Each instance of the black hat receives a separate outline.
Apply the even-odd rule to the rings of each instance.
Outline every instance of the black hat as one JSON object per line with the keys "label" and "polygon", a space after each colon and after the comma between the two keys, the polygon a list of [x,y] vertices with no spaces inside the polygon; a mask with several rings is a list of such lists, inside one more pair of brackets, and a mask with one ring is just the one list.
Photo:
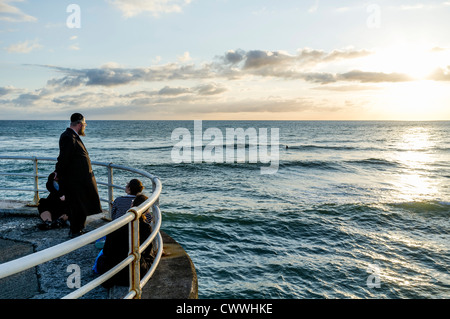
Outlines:
{"label": "black hat", "polygon": [[78,113],[73,113],[75,114],[72,114],[70,119],[72,123],[76,122],[81,121],[85,118],[84,117],[82,114]]}

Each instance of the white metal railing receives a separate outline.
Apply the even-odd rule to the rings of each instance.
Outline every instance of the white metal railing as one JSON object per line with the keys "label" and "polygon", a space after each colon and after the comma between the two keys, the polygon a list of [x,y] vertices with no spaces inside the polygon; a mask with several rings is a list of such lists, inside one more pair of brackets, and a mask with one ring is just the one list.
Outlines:
{"label": "white metal railing", "polygon": [[[130,228],[129,235],[130,248],[128,257],[107,272],[62,298],[66,299],[79,298],[112,277],[128,265],[130,270],[130,284],[129,293],[123,298],[128,299],[140,299],[143,288],[155,271],[161,258],[163,247],[163,242],[160,233],[161,221],[161,212],[159,208],[159,197],[163,188],[159,178],[145,171],[115,164],[91,161],[92,165],[103,166],[108,169],[108,182],[97,182],[97,184],[108,186],[108,199],[100,199],[108,203],[110,216],[114,197],[113,188],[124,188],[113,184],[113,169],[125,170],[149,178],[152,182],[152,194],[146,201],[139,206],[130,208],[123,216],[107,224],[80,236],[44,250],[4,263],[0,265],[0,279],[20,272],[51,260],[69,253],[101,238],[127,224]],[[39,192],[47,192],[39,189],[39,177],[47,177],[38,174],[38,161],[56,161],[56,158],[42,157],[8,156],[0,156],[0,160],[31,160],[33,164],[33,173],[14,173],[0,172],[0,175],[30,177],[34,178],[34,188],[10,188],[0,187],[0,190],[19,191],[34,191],[34,197],[32,205],[37,205],[39,198]],[[149,237],[140,246],[139,239],[139,220],[142,214],[152,207],[152,220],[151,225],[152,231]],[[141,279],[140,268],[140,254],[154,241],[153,248],[157,252],[149,271]]]}

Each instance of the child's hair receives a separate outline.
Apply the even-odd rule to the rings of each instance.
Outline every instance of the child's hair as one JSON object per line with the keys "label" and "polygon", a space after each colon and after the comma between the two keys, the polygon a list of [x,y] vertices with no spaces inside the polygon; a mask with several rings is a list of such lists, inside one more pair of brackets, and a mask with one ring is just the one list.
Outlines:
{"label": "child's hair", "polygon": [[144,187],[141,181],[137,179],[133,179],[129,181],[128,185],[130,190],[130,194],[132,195],[136,195],[143,191]]}
{"label": "child's hair", "polygon": [[138,194],[140,195],[137,195],[133,201],[133,203],[132,207],[136,207],[140,205],[148,199],[148,197],[147,196],[143,194]]}
{"label": "child's hair", "polygon": [[[132,207],[136,207],[140,205],[145,202],[148,198],[146,195],[140,194],[136,196],[132,203]],[[147,210],[146,212],[142,213],[141,218],[145,221],[147,220],[146,213],[149,211]]]}

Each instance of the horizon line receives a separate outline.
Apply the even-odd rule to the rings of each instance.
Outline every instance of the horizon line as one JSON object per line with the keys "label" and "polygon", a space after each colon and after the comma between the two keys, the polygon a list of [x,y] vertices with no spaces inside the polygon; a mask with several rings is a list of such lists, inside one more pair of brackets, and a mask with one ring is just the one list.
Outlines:
{"label": "horizon line", "polygon": [[[121,119],[89,119],[86,121],[136,121],[163,122],[178,121],[189,122],[197,120],[205,121],[212,121],[235,122],[239,121],[244,122],[254,122],[258,121],[260,122],[264,121],[269,122],[449,122],[450,119],[428,119],[424,120],[404,119],[376,119],[372,120],[364,119],[341,119],[337,120],[323,119],[307,119],[303,120],[281,119],[274,120],[266,119],[254,119],[256,120],[248,119],[192,119],[188,120],[184,119]],[[70,121],[70,119],[0,119],[1,122],[12,121]]]}

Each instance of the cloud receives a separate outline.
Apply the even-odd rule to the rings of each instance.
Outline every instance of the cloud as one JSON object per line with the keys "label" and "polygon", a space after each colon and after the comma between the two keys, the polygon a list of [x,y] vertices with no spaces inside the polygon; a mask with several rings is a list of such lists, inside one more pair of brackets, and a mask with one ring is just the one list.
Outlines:
{"label": "cloud", "polygon": [[433,47],[430,51],[430,52],[437,53],[449,50],[446,48],[435,46],[437,47]]}
{"label": "cloud", "polygon": [[285,99],[281,98],[270,97],[257,100],[253,99],[249,99],[238,102],[217,103],[217,105],[201,109],[202,113],[249,113],[249,112],[253,113],[268,112],[272,113],[295,112],[301,112],[315,108],[314,104],[309,99],[299,98]]}
{"label": "cloud", "polygon": [[77,51],[81,49],[80,48],[78,44],[73,44],[69,46],[68,49],[73,51]]}
{"label": "cloud", "polygon": [[[195,102],[188,107],[180,111],[182,112],[200,114],[229,114],[234,113],[238,114],[243,113],[274,113],[301,112],[321,112],[325,111],[330,112],[336,112],[343,108],[341,106],[331,105],[323,101],[319,103],[313,99],[301,97],[295,98],[286,98],[270,96],[268,97],[262,97],[258,99],[254,98],[247,98],[236,101],[221,101],[213,103],[203,103]],[[177,111],[177,109],[173,109],[173,111]]]}
{"label": "cloud", "polygon": [[32,52],[33,50],[40,49],[44,46],[40,45],[37,39],[36,40],[32,41],[27,40],[23,42],[20,42],[16,44],[13,44],[6,48],[6,50],[10,53],[24,53],[26,54]]}
{"label": "cloud", "polygon": [[[403,82],[414,80],[404,73],[386,73],[355,69],[345,70],[346,66],[353,65],[353,60],[370,55],[370,51],[353,49],[325,51],[306,48],[298,50],[293,54],[282,51],[251,50],[247,51],[241,49],[228,51],[209,62],[198,65],[194,63],[184,64],[179,62],[143,67],[129,68],[111,61],[96,68],[71,68],[48,65],[33,65],[51,70],[55,73],[53,77],[48,79],[44,87],[34,90],[0,87],[0,104],[3,110],[17,108],[43,110],[59,112],[61,110],[85,109],[108,110],[118,110],[122,107],[137,112],[164,112],[166,116],[194,112],[199,114],[226,113],[245,113],[268,112],[276,113],[289,112],[332,112],[338,109],[334,106],[350,107],[342,101],[338,104],[321,99],[318,89],[340,92],[362,90],[375,90],[380,88],[370,84]],[[450,81],[450,68],[446,67],[435,71],[429,78],[438,81]],[[280,97],[266,97],[268,85],[273,89]],[[302,82],[320,85],[302,86]],[[287,91],[292,86],[295,91]]]}
{"label": "cloud", "polygon": [[52,79],[48,81],[48,85],[59,86],[76,87],[81,85],[88,86],[104,86],[108,87],[131,84],[137,82],[159,82],[177,80],[210,79],[219,76],[207,65],[199,68],[192,64],[188,65],[181,65],[174,63],[158,66],[135,68],[127,68],[119,67],[110,63],[100,68],[80,69],[67,68],[48,65],[36,65],[38,66],[52,69],[64,75],[63,77]]}
{"label": "cloud", "polygon": [[285,64],[294,59],[295,58],[283,52],[277,51],[271,51],[253,50],[247,52],[245,58],[245,62],[243,66],[243,70],[250,69],[255,69]]}
{"label": "cloud", "polygon": [[435,70],[430,74],[428,78],[429,80],[440,81],[450,81],[450,66],[449,66],[445,69],[439,68]]}
{"label": "cloud", "polygon": [[38,19],[34,17],[24,13],[18,8],[17,7],[10,4],[12,2],[23,2],[23,0],[0,0],[0,21],[15,22],[34,22]]}
{"label": "cloud", "polygon": [[325,52],[320,50],[302,49],[294,55],[281,51],[245,50],[230,50],[223,55],[216,57],[215,61],[201,65],[172,63],[147,67],[131,68],[123,67],[115,63],[108,63],[98,68],[80,69],[68,68],[46,65],[39,66],[52,69],[62,75],[47,81],[47,89],[57,92],[78,89],[84,87],[112,87],[143,83],[166,83],[172,81],[206,81],[210,83],[200,85],[187,91],[183,88],[170,87],[166,84],[161,91],[161,95],[180,95],[194,92],[205,96],[210,95],[215,95],[225,92],[227,89],[212,82],[218,80],[244,81],[250,77],[271,77],[287,80],[301,80],[312,83],[326,84],[343,81],[357,81],[363,83],[400,82],[413,80],[407,75],[399,73],[386,73],[355,70],[337,73],[316,70],[326,68],[328,64],[342,60],[349,60],[367,56],[373,53],[365,50],[334,50],[330,52]]}
{"label": "cloud", "polygon": [[183,55],[178,57],[178,61],[183,62],[187,62],[193,59],[190,56],[189,52],[184,52],[184,54]]}
{"label": "cloud", "polygon": [[376,90],[381,90],[381,88],[377,86],[372,86],[362,85],[356,84],[358,85],[339,85],[335,86],[331,85],[325,85],[319,86],[312,88],[315,90],[321,90],[331,91],[342,92],[355,91]]}
{"label": "cloud", "polygon": [[199,95],[208,96],[213,95],[217,95],[226,92],[228,89],[222,86],[215,83],[210,83],[208,84],[200,85],[195,88],[195,90]]}
{"label": "cloud", "polygon": [[167,85],[159,89],[132,91],[128,93],[119,94],[116,90],[107,88],[99,90],[98,88],[76,85],[76,87],[54,85],[54,81],[49,81],[46,87],[36,90],[21,90],[10,87],[0,87],[0,104],[15,107],[38,107],[42,106],[49,107],[75,107],[86,108],[94,105],[102,107],[121,106],[145,106],[168,105],[180,105],[180,103],[195,103],[208,101],[211,96],[217,96],[229,90],[222,85],[214,83],[206,83],[189,87],[172,87]]}
{"label": "cloud", "polygon": [[34,105],[46,94],[46,90],[42,89],[33,91],[29,90],[15,88],[10,86],[5,87],[0,87],[0,104],[4,105],[15,106],[29,107]]}
{"label": "cloud", "polygon": [[341,81],[355,81],[363,83],[370,83],[393,82],[406,82],[414,80],[412,77],[406,74],[400,73],[366,72],[368,71],[354,70],[349,72],[336,74],[323,72],[321,73],[303,73],[295,75],[297,78],[301,78],[306,81],[309,82],[325,84]]}
{"label": "cloud", "polygon": [[[68,48],[70,50],[76,51],[80,50],[80,47],[78,43],[73,43],[75,44],[71,44]],[[78,36],[75,35],[70,37],[70,41],[74,41],[78,39]]]}
{"label": "cloud", "polygon": [[158,94],[163,95],[175,96],[183,94],[190,93],[191,91],[187,88],[179,88],[181,87],[176,88],[172,88],[168,86],[165,86],[165,87],[161,89],[158,93]]}
{"label": "cloud", "polygon": [[17,98],[13,100],[12,101],[13,104],[21,106],[30,106],[34,104],[37,101],[41,99],[41,95],[38,93],[24,93],[26,94],[22,94]]}
{"label": "cloud", "polygon": [[143,13],[149,13],[156,17],[163,13],[176,13],[181,12],[183,7],[187,6],[192,0],[109,0],[108,3],[109,3],[121,11],[122,11],[124,17],[129,18],[136,16]]}
{"label": "cloud", "polygon": [[221,57],[225,64],[235,65],[243,61],[244,61],[243,69],[259,68],[272,65],[283,65],[289,63],[298,63],[303,66],[308,65],[316,65],[322,63],[328,63],[339,60],[346,59],[353,59],[367,56],[373,54],[373,52],[366,50],[333,50],[332,52],[328,53],[324,51],[305,48],[298,51],[296,55],[292,55],[284,51],[272,51],[256,50],[246,51],[239,49],[235,51],[233,50],[228,51],[223,57]]}
{"label": "cloud", "polygon": [[235,50],[229,50],[223,57],[223,62],[224,60],[225,64],[236,64],[244,60],[246,53],[245,51],[241,50],[233,51]]}
{"label": "cloud", "polygon": [[145,98],[156,96],[177,96],[189,94],[192,94],[200,96],[207,96],[218,95],[227,91],[228,89],[221,85],[214,83],[210,83],[208,84],[204,84],[192,87],[176,87],[164,86],[162,89],[153,91],[142,91],[136,92],[131,95],[128,95],[128,97],[140,97],[138,98],[147,97]]}
{"label": "cloud", "polygon": [[322,73],[318,72],[315,73],[312,72],[308,73],[302,73],[295,76],[308,82],[310,82],[324,84],[332,83],[337,81],[336,77],[334,74],[321,72]]}
{"label": "cloud", "polygon": [[373,53],[366,50],[334,50],[330,52],[325,52],[320,50],[302,49],[294,55],[281,51],[249,50],[230,50],[223,55],[216,57],[215,61],[201,65],[172,63],[147,67],[127,68],[114,63],[109,63],[98,68],[78,69],[46,65],[39,66],[52,69],[63,75],[49,80],[47,84],[52,91],[61,91],[93,86],[108,87],[122,86],[143,83],[166,83],[172,81],[202,81],[207,80],[209,84],[198,86],[196,90],[189,88],[189,92],[165,85],[161,92],[166,95],[178,95],[195,92],[204,95],[215,95],[225,92],[226,88],[211,82],[219,80],[244,81],[250,77],[277,78],[287,80],[301,80],[312,83],[326,84],[345,81],[366,83],[397,82],[412,81],[411,77],[402,73],[387,73],[356,70],[336,73],[318,70],[326,70],[329,64],[343,60],[350,60],[367,56]]}
{"label": "cloud", "polygon": [[349,72],[338,75],[337,78],[341,80],[352,81],[358,81],[363,83],[367,83],[369,82],[373,83],[386,82],[404,82],[411,81],[414,79],[408,75],[400,73],[394,73],[372,72],[366,72],[358,70],[354,70]]}
{"label": "cloud", "polygon": [[257,50],[245,51],[243,50],[229,51],[224,55],[219,58],[227,68],[221,67],[223,76],[236,77],[247,75],[252,75],[278,77],[289,79],[303,79],[307,81],[322,83],[328,83],[336,80],[333,75],[321,72],[311,71],[314,67],[339,61],[359,58],[374,54],[366,50],[334,50],[328,53],[324,51],[306,48],[298,51],[297,54],[293,55],[283,51],[271,51]]}
{"label": "cloud", "polygon": [[0,96],[1,96],[5,95],[10,94],[16,90],[12,87],[8,86],[9,87],[0,87]]}

